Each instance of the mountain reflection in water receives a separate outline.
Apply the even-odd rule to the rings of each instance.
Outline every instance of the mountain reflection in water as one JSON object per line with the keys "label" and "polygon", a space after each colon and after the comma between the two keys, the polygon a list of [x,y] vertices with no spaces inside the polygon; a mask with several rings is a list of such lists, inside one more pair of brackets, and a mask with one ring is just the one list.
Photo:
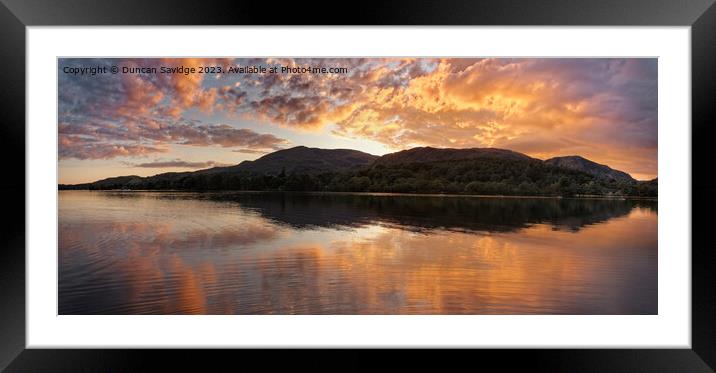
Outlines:
{"label": "mountain reflection in water", "polygon": [[657,205],[656,201],[338,194],[136,192],[61,191],[59,195],[59,314],[648,314],[657,314]]}

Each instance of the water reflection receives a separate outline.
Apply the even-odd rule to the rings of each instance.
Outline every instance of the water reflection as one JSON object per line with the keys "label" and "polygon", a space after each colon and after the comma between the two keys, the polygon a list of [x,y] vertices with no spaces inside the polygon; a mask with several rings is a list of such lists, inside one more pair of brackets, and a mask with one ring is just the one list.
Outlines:
{"label": "water reflection", "polygon": [[352,195],[320,195],[256,193],[129,193],[60,191],[59,232],[59,313],[64,314],[190,314],[532,314],[656,314],[657,225],[656,202],[642,201],[529,199]]}

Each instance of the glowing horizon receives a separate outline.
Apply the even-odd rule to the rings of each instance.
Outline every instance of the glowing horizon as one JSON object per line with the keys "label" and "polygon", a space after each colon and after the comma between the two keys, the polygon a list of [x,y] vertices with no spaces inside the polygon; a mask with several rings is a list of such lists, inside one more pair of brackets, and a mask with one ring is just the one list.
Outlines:
{"label": "glowing horizon", "polygon": [[[189,171],[255,159],[269,152],[301,145],[324,148],[348,148],[378,155],[419,146],[460,148],[491,147],[508,149],[541,159],[576,154],[644,180],[657,177],[657,60],[640,58],[620,59],[598,58],[562,59],[521,58],[513,59],[365,58],[275,59],[169,59],[59,59],[58,126],[59,182],[65,184],[89,182],[113,176],[132,175],[147,176],[169,171]],[[338,68],[337,73],[238,73],[225,70],[233,66]],[[137,73],[81,73],[78,67],[110,68],[114,65]],[[183,73],[179,67],[223,66],[222,73]],[[172,70],[160,73],[162,66]]]}

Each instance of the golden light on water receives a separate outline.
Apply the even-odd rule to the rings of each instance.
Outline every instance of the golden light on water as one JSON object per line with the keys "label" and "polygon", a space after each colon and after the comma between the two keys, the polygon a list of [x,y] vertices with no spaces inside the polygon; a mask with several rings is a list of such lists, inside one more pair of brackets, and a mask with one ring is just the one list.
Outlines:
{"label": "golden light on water", "polygon": [[94,291],[100,282],[121,294],[120,305],[103,305],[105,312],[221,314],[246,313],[308,314],[319,313],[398,314],[457,314],[650,313],[655,310],[656,278],[657,216],[653,210],[637,207],[603,221],[579,226],[539,223],[504,231],[458,231],[450,229],[418,229],[375,221],[340,227],[296,227],[234,204],[184,199],[161,199],[146,195],[132,199],[110,198],[99,193],[73,192],[60,194],[60,240],[61,298]]}

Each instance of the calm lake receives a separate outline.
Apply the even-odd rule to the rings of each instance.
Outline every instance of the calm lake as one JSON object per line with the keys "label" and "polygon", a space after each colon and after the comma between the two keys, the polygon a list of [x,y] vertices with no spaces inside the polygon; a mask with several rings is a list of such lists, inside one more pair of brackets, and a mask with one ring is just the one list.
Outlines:
{"label": "calm lake", "polygon": [[657,201],[621,200],[411,196],[351,194],[223,193],[86,191],[60,191],[59,196],[59,314],[657,314]]}

